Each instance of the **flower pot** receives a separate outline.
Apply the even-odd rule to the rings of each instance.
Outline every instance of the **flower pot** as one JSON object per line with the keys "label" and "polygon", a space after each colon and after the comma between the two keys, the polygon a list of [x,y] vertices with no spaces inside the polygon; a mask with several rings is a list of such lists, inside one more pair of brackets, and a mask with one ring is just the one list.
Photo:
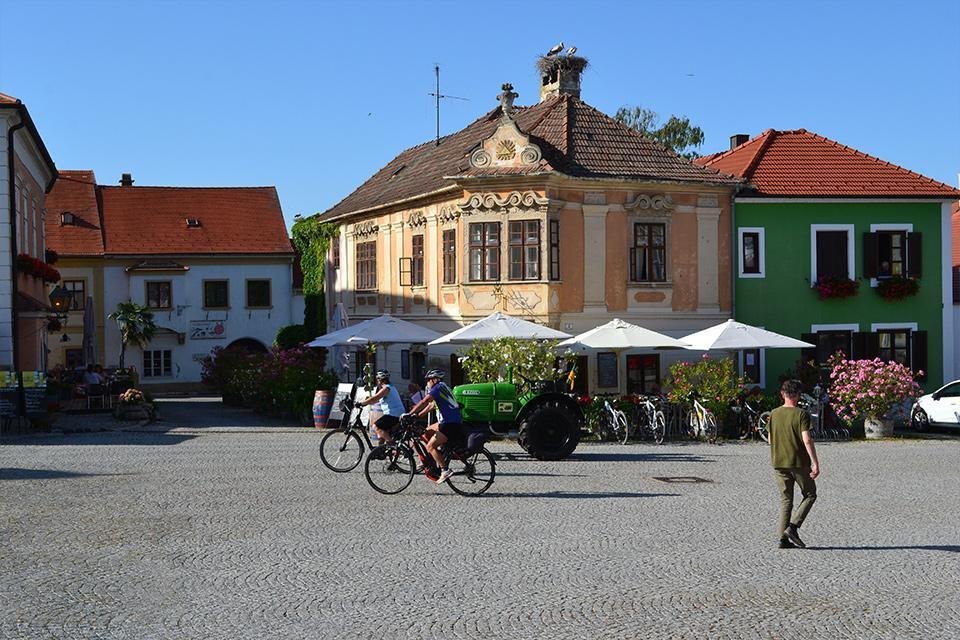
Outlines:
{"label": "flower pot", "polygon": [[883,419],[872,417],[865,417],[864,424],[865,435],[867,439],[876,439],[892,437],[894,430],[894,420]]}
{"label": "flower pot", "polygon": [[315,428],[320,429],[326,428],[328,419],[331,412],[335,392],[331,390],[316,390],[313,405],[313,415]]}

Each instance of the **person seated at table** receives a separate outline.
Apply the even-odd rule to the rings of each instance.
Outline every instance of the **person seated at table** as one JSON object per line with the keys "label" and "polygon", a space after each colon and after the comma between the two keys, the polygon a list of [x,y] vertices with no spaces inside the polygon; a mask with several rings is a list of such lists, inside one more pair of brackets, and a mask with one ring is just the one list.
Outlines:
{"label": "person seated at table", "polygon": [[83,375],[82,382],[85,386],[89,387],[90,385],[103,384],[103,378],[95,369],[94,365],[90,364],[87,367]]}

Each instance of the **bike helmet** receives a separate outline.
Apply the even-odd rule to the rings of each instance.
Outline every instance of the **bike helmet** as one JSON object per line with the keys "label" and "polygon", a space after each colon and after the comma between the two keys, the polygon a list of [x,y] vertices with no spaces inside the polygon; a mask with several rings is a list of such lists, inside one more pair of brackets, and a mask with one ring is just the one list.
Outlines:
{"label": "bike helmet", "polygon": [[434,378],[442,381],[444,379],[445,373],[442,369],[433,369],[428,371],[425,375],[425,380],[430,380],[428,379]]}
{"label": "bike helmet", "polygon": [[387,370],[378,370],[375,375],[376,380],[382,380],[389,381],[390,375]]}

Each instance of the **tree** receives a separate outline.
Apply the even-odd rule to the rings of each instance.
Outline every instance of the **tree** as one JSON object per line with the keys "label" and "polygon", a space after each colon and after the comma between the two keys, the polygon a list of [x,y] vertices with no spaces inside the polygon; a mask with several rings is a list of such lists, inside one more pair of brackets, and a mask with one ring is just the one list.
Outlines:
{"label": "tree", "polygon": [[659,125],[659,117],[657,113],[651,110],[638,106],[631,108],[624,106],[618,109],[614,117],[619,122],[658,142],[664,146],[689,159],[693,159],[701,156],[694,149],[700,147],[705,139],[702,129],[696,126],[692,126],[689,119],[685,116],[671,116],[664,125]]}
{"label": "tree", "polygon": [[126,347],[129,345],[142,347],[147,345],[153,337],[156,330],[156,326],[153,320],[153,312],[147,308],[129,300],[117,305],[116,311],[108,315],[108,318],[115,320],[121,334],[121,348],[119,358],[119,368],[124,368]]}

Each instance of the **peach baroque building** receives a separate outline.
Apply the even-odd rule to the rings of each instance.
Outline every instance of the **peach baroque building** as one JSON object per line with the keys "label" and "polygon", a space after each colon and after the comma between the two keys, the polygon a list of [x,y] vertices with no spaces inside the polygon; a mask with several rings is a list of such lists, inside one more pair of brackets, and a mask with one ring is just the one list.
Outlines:
{"label": "peach baroque building", "polygon": [[[319,219],[340,224],[341,234],[331,248],[328,304],[343,303],[352,321],[389,313],[444,333],[499,310],[576,334],[616,317],[676,336],[699,330],[731,316],[731,196],[740,179],[691,163],[581,101],[578,59],[561,57],[552,72],[543,75],[538,105],[515,107],[512,85],[503,85],[499,106],[457,133],[404,151]],[[648,391],[659,383],[666,367],[677,355],[638,352],[622,354],[592,354],[581,362],[583,392]],[[452,349],[431,348],[426,361],[414,347],[388,350],[387,367],[415,379],[419,366],[445,366],[458,378]]]}

